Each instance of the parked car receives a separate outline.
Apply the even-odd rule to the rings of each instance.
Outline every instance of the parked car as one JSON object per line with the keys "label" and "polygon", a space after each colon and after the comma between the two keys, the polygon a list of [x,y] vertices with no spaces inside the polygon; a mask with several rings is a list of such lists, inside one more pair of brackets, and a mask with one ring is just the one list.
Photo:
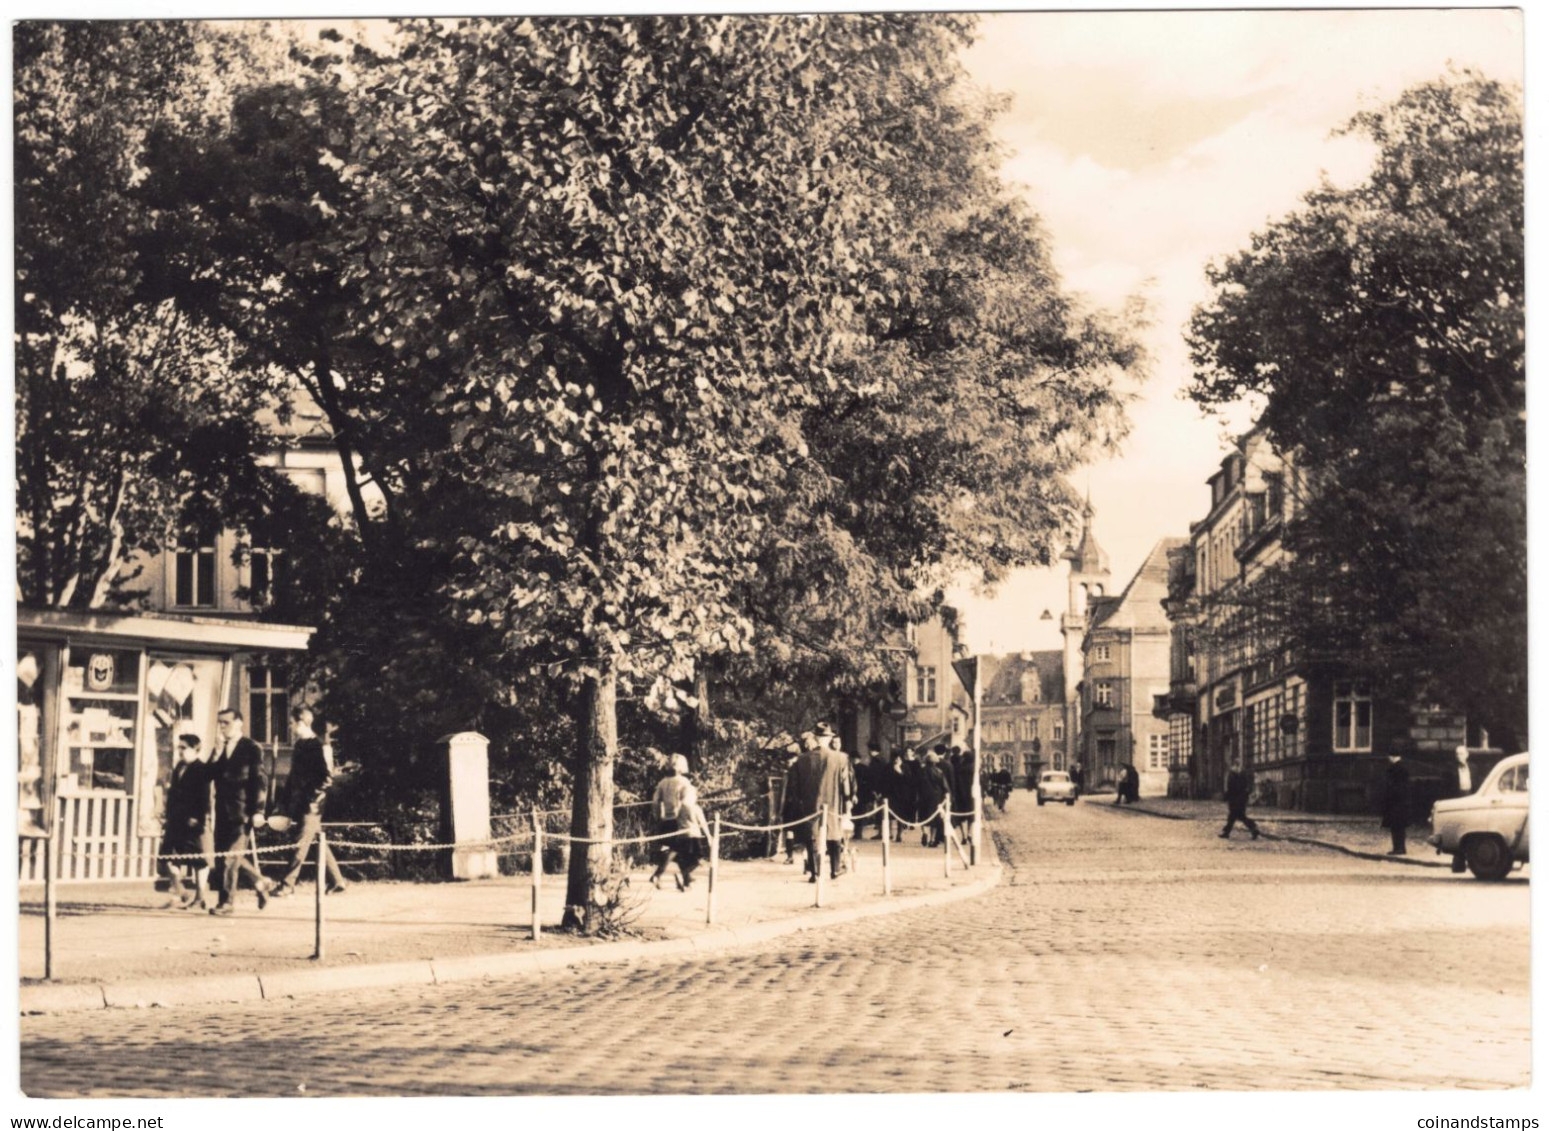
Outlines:
{"label": "parked car", "polygon": [[1511,871],[1514,861],[1529,861],[1529,756],[1526,752],[1503,759],[1473,794],[1436,802],[1431,812],[1432,835],[1427,839],[1439,853],[1452,853],[1454,873],[1468,868],[1478,880],[1501,880]]}
{"label": "parked car", "polygon": [[1043,772],[1039,777],[1036,788],[1036,800],[1040,807],[1050,800],[1063,801],[1068,805],[1074,805],[1076,798],[1076,787],[1067,772],[1050,770]]}

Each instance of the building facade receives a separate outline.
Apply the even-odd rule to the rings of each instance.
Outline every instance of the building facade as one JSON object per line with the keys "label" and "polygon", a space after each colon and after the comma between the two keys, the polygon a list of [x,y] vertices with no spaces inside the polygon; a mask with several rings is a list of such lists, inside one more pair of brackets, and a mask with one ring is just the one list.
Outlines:
{"label": "building facade", "polygon": [[1169,687],[1171,627],[1161,604],[1166,595],[1169,552],[1184,544],[1182,539],[1159,540],[1121,593],[1091,598],[1081,654],[1082,676],[1077,698],[1080,714],[1077,757],[1090,786],[1116,782],[1123,766],[1132,764],[1139,774],[1141,795],[1155,796],[1167,793],[1171,759],[1168,724],[1154,715],[1155,698]]}
{"label": "building facade", "polygon": [[1464,718],[1437,707],[1381,701],[1358,673],[1336,662],[1308,663],[1290,650],[1266,617],[1256,586],[1284,559],[1283,530],[1293,521],[1308,486],[1292,459],[1273,449],[1262,427],[1246,433],[1209,479],[1210,503],[1206,517],[1192,525],[1187,552],[1175,554],[1170,564],[1165,601],[1172,626],[1169,687],[1155,697],[1154,713],[1174,737],[1175,761],[1170,791],[1194,798],[1220,795],[1229,764],[1238,757],[1253,772],[1258,801],[1282,807],[1324,812],[1371,813],[1380,806],[1382,765],[1389,749],[1405,750],[1419,807],[1451,790],[1453,749],[1470,738]]}
{"label": "building facade", "polygon": [[971,705],[968,694],[952,667],[953,661],[965,657],[967,653],[959,638],[954,611],[949,609],[920,624],[910,625],[906,631],[908,652],[905,667],[904,704],[907,711],[898,726],[898,740],[902,745],[928,747],[940,743],[967,743]]}
{"label": "building facade", "polygon": [[1007,769],[1018,787],[1035,780],[1041,769],[1064,769],[1068,767],[1062,743],[1065,706],[1063,656],[1059,650],[979,656],[980,700],[980,749],[983,768],[988,771]]}

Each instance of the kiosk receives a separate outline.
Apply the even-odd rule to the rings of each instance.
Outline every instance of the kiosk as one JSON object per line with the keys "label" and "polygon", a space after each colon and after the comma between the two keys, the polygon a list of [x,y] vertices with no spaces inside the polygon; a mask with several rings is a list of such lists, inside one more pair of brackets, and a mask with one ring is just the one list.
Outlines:
{"label": "kiosk", "polygon": [[254,621],[156,613],[127,613],[18,606],[17,680],[20,883],[43,882],[43,838],[48,838],[55,881],[153,880],[157,873],[155,857],[161,834],[162,798],[179,734],[195,733],[209,750],[216,739],[215,714],[228,706],[240,710],[234,672],[253,653],[305,650],[313,629]]}

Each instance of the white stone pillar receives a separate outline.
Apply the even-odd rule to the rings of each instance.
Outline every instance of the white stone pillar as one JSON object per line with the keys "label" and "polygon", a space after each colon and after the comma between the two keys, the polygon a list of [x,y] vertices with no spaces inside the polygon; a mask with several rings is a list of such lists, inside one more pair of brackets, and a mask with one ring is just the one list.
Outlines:
{"label": "white stone pillar", "polygon": [[489,792],[488,739],[475,732],[463,732],[443,738],[447,748],[448,813],[447,822],[453,843],[459,846],[467,844],[473,847],[455,847],[451,853],[451,874],[454,879],[474,879],[491,878],[498,875],[498,852],[484,844],[491,838]]}

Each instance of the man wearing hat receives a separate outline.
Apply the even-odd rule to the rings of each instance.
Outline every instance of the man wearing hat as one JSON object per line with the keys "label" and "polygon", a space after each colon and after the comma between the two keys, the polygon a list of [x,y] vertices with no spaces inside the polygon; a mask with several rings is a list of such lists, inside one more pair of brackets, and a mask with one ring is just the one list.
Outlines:
{"label": "man wearing hat", "polygon": [[809,882],[816,882],[821,861],[819,845],[826,846],[832,879],[841,874],[845,839],[843,825],[855,794],[855,781],[848,758],[828,743],[836,735],[828,723],[819,723],[791,770],[788,797],[793,798],[795,817],[807,818],[807,866]]}

